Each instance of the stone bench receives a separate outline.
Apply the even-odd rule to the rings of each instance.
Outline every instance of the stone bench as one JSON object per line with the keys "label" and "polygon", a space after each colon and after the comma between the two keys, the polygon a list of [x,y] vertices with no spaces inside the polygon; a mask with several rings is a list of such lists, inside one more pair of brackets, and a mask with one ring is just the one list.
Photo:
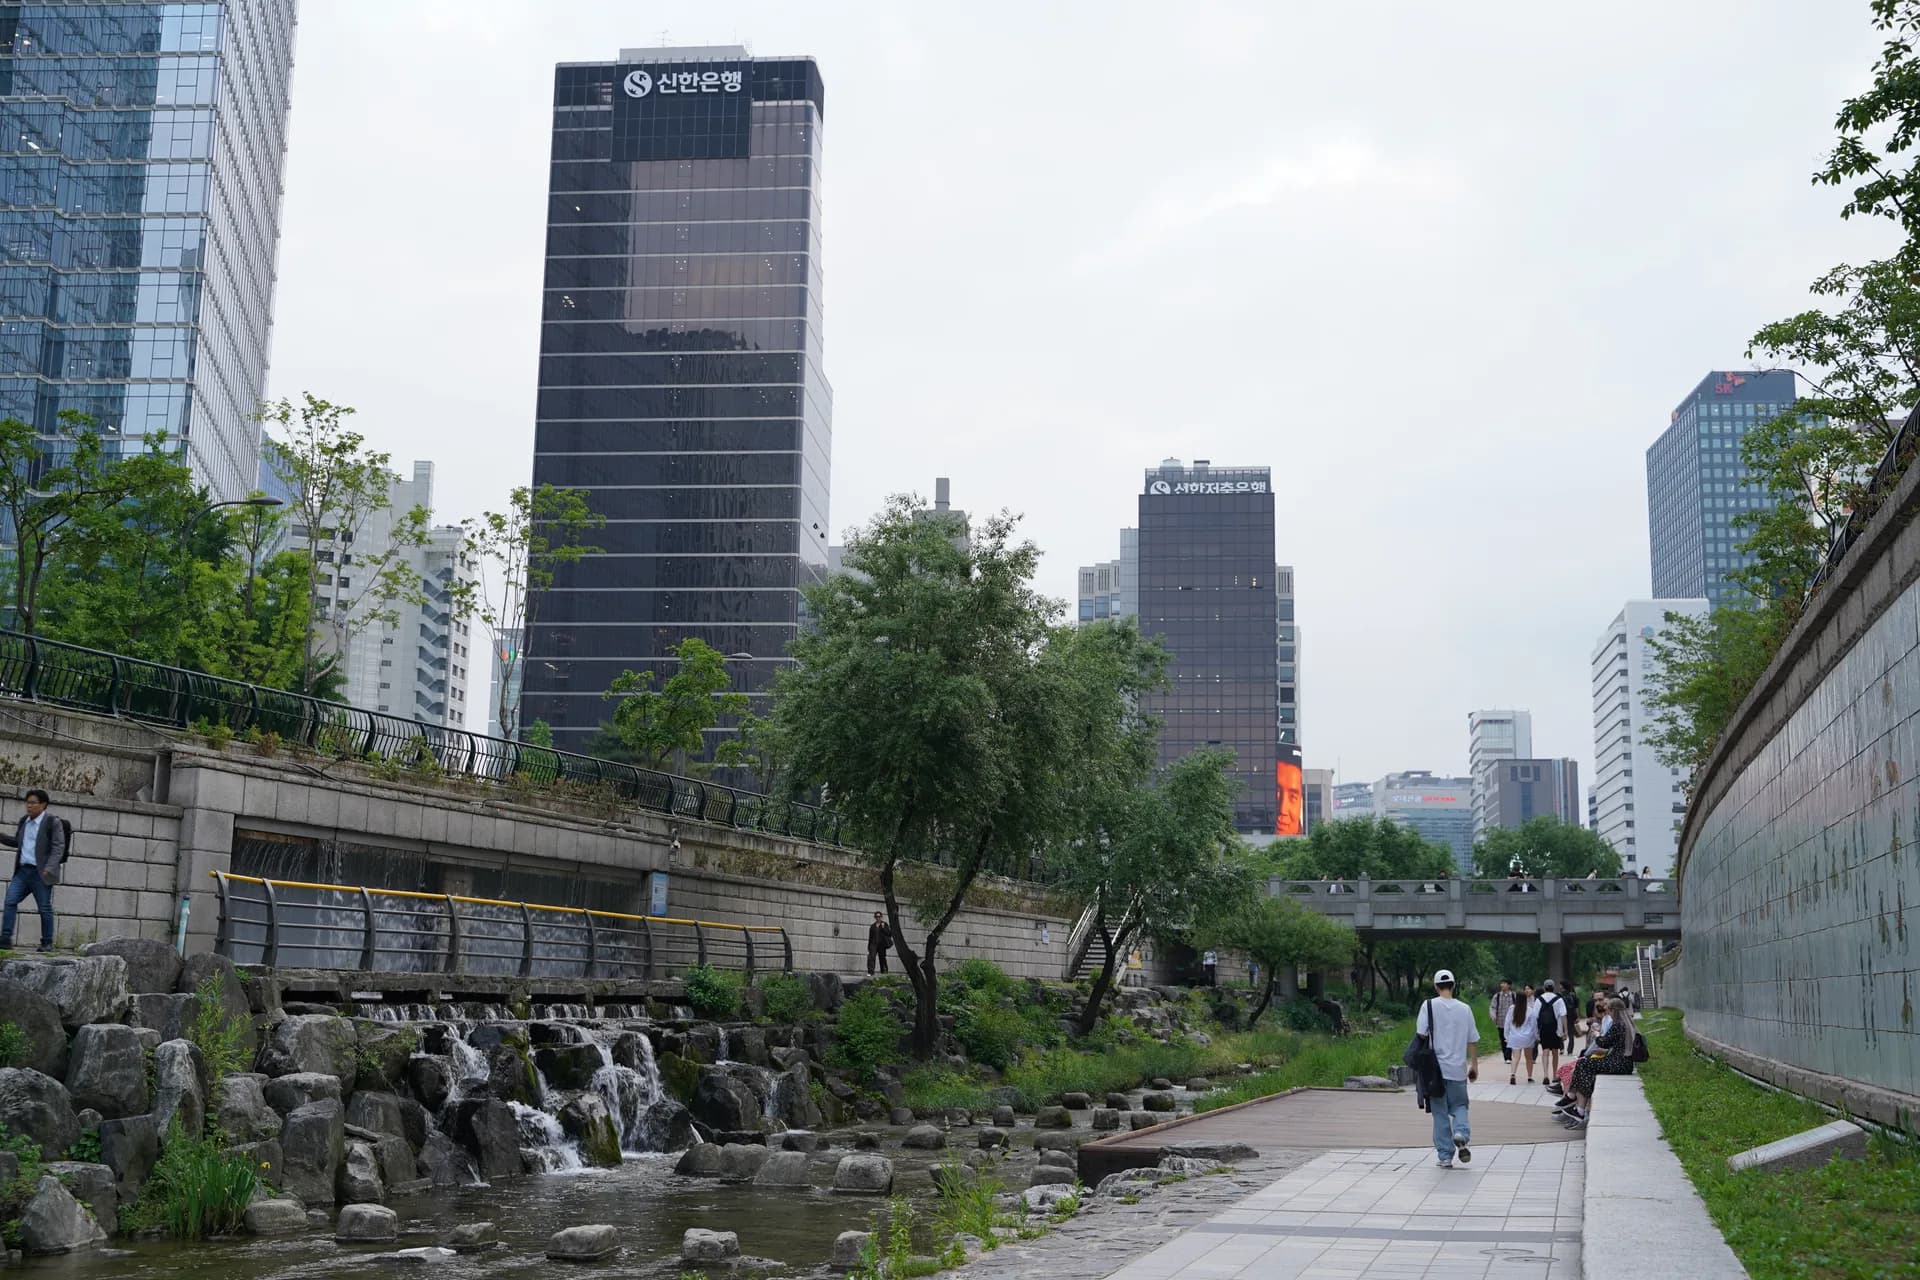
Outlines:
{"label": "stone bench", "polygon": [[1586,1174],[1582,1223],[1582,1255],[1589,1260],[1607,1257],[1616,1250],[1623,1229],[1661,1260],[1663,1273],[1699,1280],[1747,1280],[1748,1275],[1721,1235],[1668,1143],[1644,1094],[1642,1082],[1636,1076],[1599,1076],[1586,1135]]}

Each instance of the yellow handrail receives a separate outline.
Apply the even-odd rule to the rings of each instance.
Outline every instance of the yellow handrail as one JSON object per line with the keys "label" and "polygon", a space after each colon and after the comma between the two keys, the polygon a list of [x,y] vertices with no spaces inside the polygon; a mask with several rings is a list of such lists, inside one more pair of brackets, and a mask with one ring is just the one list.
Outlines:
{"label": "yellow handrail", "polygon": [[283,888],[355,894],[364,892],[374,895],[440,902],[453,901],[461,904],[513,908],[567,914],[589,915],[603,918],[746,932],[783,932],[782,926],[750,926],[733,923],[611,912],[597,909],[573,908],[444,894],[281,880],[210,871],[209,876],[218,880],[223,876],[228,882],[264,885]]}

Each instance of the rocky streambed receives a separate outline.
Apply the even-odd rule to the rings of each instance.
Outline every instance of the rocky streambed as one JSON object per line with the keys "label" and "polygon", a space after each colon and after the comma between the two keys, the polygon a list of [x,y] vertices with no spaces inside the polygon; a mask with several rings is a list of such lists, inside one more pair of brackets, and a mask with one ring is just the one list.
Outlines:
{"label": "rocky streambed", "polygon": [[[1031,1117],[1007,1109],[913,1117],[889,1076],[862,1088],[822,1065],[832,1038],[830,1016],[784,1026],[703,1023],[673,1004],[504,1007],[480,1004],[322,1006],[280,1001],[270,980],[241,974],[215,956],[180,962],[163,944],[125,940],[91,945],[81,957],[8,961],[0,970],[0,1020],[22,1029],[26,1052],[0,1073],[0,1123],[39,1146],[48,1175],[27,1189],[17,1235],[36,1274],[224,1280],[390,1270],[398,1265],[546,1274],[567,1265],[549,1260],[555,1231],[610,1224],[614,1274],[677,1277],[687,1230],[731,1231],[765,1274],[821,1274],[843,1232],[864,1228],[883,1194],[931,1200],[933,1167],[948,1162],[986,1170],[1014,1190],[1071,1181],[1074,1147],[1113,1128],[1155,1123],[1187,1109],[1188,1091],[1172,1087],[1095,1099],[1071,1096]],[[248,1211],[246,1237],[188,1245],[116,1234],[120,1215],[135,1204],[175,1123],[251,1160],[267,1184]],[[232,1029],[235,1060],[223,1074],[195,1041],[220,1025]],[[840,998],[838,979],[815,975],[816,1012],[829,1016]],[[466,1239],[487,1246],[469,1254],[443,1250]]]}

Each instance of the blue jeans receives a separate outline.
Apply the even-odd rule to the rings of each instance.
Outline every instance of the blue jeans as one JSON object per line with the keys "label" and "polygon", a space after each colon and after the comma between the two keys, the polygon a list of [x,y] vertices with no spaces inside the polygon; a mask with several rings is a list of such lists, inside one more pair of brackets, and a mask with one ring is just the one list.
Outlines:
{"label": "blue jeans", "polygon": [[1433,1144],[1441,1160],[1452,1161],[1454,1154],[1454,1138],[1467,1141],[1470,1137],[1468,1081],[1445,1079],[1445,1095],[1429,1099],[1433,1125]]}
{"label": "blue jeans", "polygon": [[35,901],[41,921],[41,946],[51,947],[54,937],[54,914],[52,904],[52,887],[43,880],[35,866],[21,865],[8,884],[4,901],[4,911],[0,915],[0,946],[12,946],[18,907],[30,895]]}

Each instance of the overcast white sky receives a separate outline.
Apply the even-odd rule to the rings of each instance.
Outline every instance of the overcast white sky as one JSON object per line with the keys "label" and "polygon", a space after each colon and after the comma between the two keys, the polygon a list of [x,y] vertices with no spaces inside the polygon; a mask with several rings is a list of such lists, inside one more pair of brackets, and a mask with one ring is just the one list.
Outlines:
{"label": "overcast white sky", "polygon": [[454,0],[306,0],[298,34],[271,393],[314,392],[359,408],[358,425],[403,468],[415,457],[437,462],[440,520],[494,507],[530,473],[553,64],[614,58],[623,46],[747,42],[758,55],[813,54],[825,76],[825,353],[835,396],[832,521],[837,532],[868,519],[887,495],[951,476],[959,506],[1019,511],[1046,554],[1042,587],[1071,601],[1076,565],[1115,556],[1146,466],[1168,456],[1275,468],[1279,557],[1297,567],[1305,762],[1356,781],[1401,768],[1463,771],[1470,707],[1530,707],[1537,754],[1576,756],[1591,779],[1589,648],[1624,600],[1649,593],[1643,454],[1685,392],[1710,369],[1738,365],[1753,329],[1802,307],[1815,273],[1886,249],[1884,230],[1838,220],[1838,194],[1809,184],[1842,97],[1864,85],[1878,47],[1863,0],[1633,0],[1601,10],[1526,3],[1045,3],[893,4]]}

